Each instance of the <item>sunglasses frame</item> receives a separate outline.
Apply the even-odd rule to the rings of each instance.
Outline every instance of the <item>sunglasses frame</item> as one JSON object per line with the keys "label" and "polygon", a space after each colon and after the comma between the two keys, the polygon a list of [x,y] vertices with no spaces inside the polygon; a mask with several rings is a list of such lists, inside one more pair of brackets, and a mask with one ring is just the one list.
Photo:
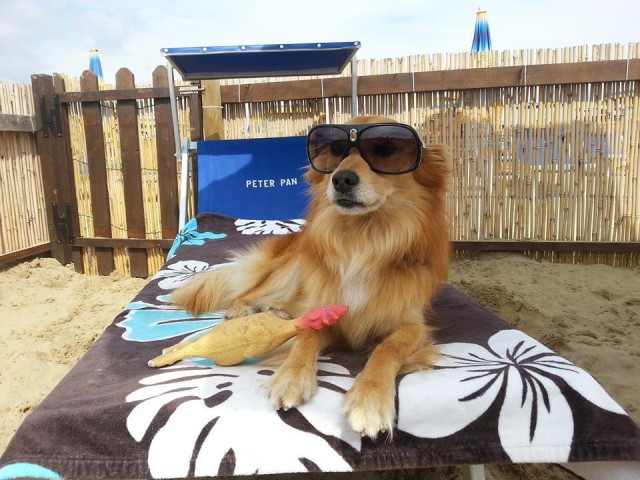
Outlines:
{"label": "sunglasses frame", "polygon": [[[307,158],[312,169],[321,174],[331,174],[348,155],[352,148],[356,148],[364,161],[368,164],[372,171],[384,175],[402,175],[416,170],[421,163],[424,155],[425,146],[420,137],[414,128],[407,124],[386,122],[388,123],[377,123],[350,125],[351,124],[322,124],[312,127],[307,136],[306,148]],[[372,128],[382,126],[390,126],[402,128],[411,132],[416,141],[417,151],[416,159],[410,168],[399,172],[387,172],[381,171],[373,166],[370,162],[360,143],[360,139],[363,132]],[[347,135],[347,140],[351,142],[351,146],[347,147],[344,155],[333,170],[329,171],[316,168],[309,153],[309,140],[311,135],[314,131],[326,127],[332,127],[344,131]]]}

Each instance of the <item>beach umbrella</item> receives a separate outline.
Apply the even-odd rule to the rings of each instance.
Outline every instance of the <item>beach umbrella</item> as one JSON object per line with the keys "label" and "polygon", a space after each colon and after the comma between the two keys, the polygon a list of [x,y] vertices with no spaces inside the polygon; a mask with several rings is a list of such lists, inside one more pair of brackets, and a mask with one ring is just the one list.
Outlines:
{"label": "beach umbrella", "polygon": [[488,12],[480,10],[476,14],[476,19],[473,40],[471,50],[473,52],[479,52],[488,51],[492,49],[491,39],[488,22],[486,16]]}
{"label": "beach umbrella", "polygon": [[100,60],[97,49],[94,48],[90,50],[90,59],[89,70],[94,73],[97,77],[99,82],[102,83],[103,81],[103,74]]}

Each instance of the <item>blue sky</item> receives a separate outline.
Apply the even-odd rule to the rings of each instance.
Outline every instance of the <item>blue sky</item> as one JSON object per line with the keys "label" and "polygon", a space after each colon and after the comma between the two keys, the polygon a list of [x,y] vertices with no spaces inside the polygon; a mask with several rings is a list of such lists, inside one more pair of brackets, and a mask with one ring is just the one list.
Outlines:
{"label": "blue sky", "polygon": [[0,80],[30,83],[30,74],[59,72],[78,77],[89,64],[89,49],[98,47],[106,82],[113,82],[117,70],[124,66],[131,69],[140,83],[149,81],[153,69],[164,62],[159,48],[190,46],[347,41],[358,40],[363,43],[358,58],[380,58],[432,53],[462,52],[470,50],[476,13],[479,7],[487,11],[494,49],[549,48],[606,43],[640,42],[640,2],[636,0],[545,0],[529,1],[507,0],[448,0],[444,1],[396,0],[325,0],[312,2],[283,0],[191,0],[187,2],[162,0],[96,1],[60,0],[0,0]]}

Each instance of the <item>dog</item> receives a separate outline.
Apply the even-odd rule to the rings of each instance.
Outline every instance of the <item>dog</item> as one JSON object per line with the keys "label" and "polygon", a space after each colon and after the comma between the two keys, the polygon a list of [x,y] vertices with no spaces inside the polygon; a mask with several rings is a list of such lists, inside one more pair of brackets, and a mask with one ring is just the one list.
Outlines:
{"label": "dog", "polygon": [[412,128],[385,117],[365,116],[354,118],[344,126],[318,126],[309,131],[307,151],[312,160],[305,174],[310,196],[305,226],[301,232],[267,239],[250,249],[235,255],[234,264],[197,276],[172,294],[171,300],[194,314],[224,309],[229,319],[269,310],[282,318],[298,317],[314,307],[329,304],[346,304],[350,312],[335,326],[318,331],[303,331],[296,337],[286,357],[267,385],[271,403],[278,409],[289,409],[308,401],[317,389],[316,371],[318,354],[331,346],[370,351],[367,363],[346,395],[344,407],[348,422],[355,431],[374,439],[382,432],[392,436],[395,419],[395,382],[398,374],[428,368],[438,356],[431,337],[433,329],[424,322],[431,312],[431,301],[448,276],[450,248],[446,215],[445,198],[451,163],[443,145],[423,145]]}

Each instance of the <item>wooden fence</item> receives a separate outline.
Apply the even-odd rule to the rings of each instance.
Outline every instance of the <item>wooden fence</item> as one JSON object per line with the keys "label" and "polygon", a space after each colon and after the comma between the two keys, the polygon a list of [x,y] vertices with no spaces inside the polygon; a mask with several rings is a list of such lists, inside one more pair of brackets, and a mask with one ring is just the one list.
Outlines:
{"label": "wooden fence", "polygon": [[[163,251],[169,248],[177,232],[178,218],[178,180],[166,68],[158,67],[153,74],[153,87],[136,88],[133,75],[127,68],[119,70],[116,77],[116,89],[100,89],[95,74],[85,71],[79,81],[80,91],[74,91],[74,83],[58,75],[33,75],[34,99],[46,105],[41,111],[36,110],[38,152],[42,160],[42,171],[46,203],[52,206],[49,212],[49,228],[54,256],[64,263],[73,262],[77,271],[105,275],[115,270],[143,278],[157,271],[164,259]],[[192,94],[187,103],[181,98],[182,133],[198,140],[201,127],[199,97]],[[184,107],[186,103],[192,104],[188,112]],[[193,128],[188,134],[183,128]]]}
{"label": "wooden fence", "polygon": [[[620,48],[593,47],[591,62],[587,51],[579,48],[533,54],[492,54],[491,59],[467,54],[445,58],[478,68],[471,70],[416,71],[418,64],[429,70],[437,63],[424,58],[397,62],[399,72],[369,75],[363,73],[394,68],[391,62],[360,62],[359,113],[387,115],[416,127],[426,141],[447,143],[454,157],[454,178],[449,203],[452,237],[457,251],[516,250],[557,261],[640,265],[639,119],[640,111],[640,49],[630,44],[627,59]],[[42,160],[45,198],[54,255],[88,273],[106,274],[113,270],[142,277],[157,271],[177,229],[178,180],[164,66],[157,68],[153,87],[136,87],[131,71],[119,70],[115,89],[98,85],[94,76],[86,71],[79,82],[57,76],[35,75],[33,81],[39,152]],[[306,134],[310,126],[320,122],[342,122],[350,118],[350,80],[344,76],[274,82],[206,82],[204,116],[214,112],[220,116],[216,132],[204,131],[206,137],[243,138]],[[179,96],[181,133],[195,140],[203,136],[201,95]],[[579,62],[543,65],[534,64],[567,59]]]}

